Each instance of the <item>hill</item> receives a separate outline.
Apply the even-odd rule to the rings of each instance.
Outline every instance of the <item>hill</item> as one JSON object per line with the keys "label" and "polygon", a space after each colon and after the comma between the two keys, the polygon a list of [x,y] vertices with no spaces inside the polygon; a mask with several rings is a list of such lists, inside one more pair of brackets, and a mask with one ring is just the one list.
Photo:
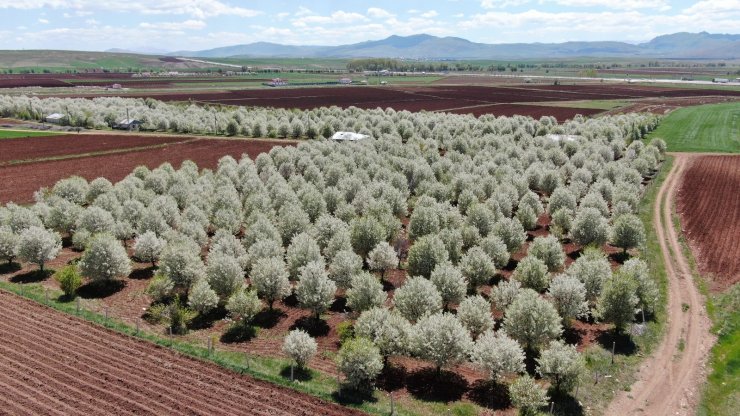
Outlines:
{"label": "hill", "polygon": [[727,59],[740,58],[740,35],[733,35],[684,32],[657,37],[646,43],[636,44],[614,41],[542,43],[489,44],[472,42],[458,37],[440,37],[424,34],[403,37],[394,35],[384,39],[337,46],[311,46],[289,45],[261,42],[197,51],[179,51],[169,55],[213,58],[234,57],[350,58],[377,57],[416,59],[498,59],[600,57],[636,57],[692,59]]}

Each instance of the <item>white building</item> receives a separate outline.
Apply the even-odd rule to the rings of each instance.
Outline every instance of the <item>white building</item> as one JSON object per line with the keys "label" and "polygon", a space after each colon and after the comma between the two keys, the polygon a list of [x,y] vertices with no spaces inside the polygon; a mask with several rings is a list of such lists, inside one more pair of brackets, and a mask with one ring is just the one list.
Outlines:
{"label": "white building", "polygon": [[359,141],[368,138],[369,136],[357,133],[351,132],[340,132],[335,133],[331,138],[332,140],[339,141]]}
{"label": "white building", "polygon": [[45,117],[44,120],[49,123],[58,124],[62,123],[61,122],[65,117],[65,115],[58,113],[54,113]]}

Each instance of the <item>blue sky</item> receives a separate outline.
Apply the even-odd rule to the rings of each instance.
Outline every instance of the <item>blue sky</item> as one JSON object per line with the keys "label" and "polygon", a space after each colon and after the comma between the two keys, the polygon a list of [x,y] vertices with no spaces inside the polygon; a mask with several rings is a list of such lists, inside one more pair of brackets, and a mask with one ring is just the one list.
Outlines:
{"label": "blue sky", "polygon": [[292,1],[284,0],[258,1],[216,0],[0,0],[0,49],[55,49],[100,50],[115,48],[156,51],[193,50],[261,41],[289,44],[334,45],[381,39],[393,34],[402,35],[425,33],[441,36],[459,36],[477,42],[494,43],[599,40],[646,41],[658,35],[683,31],[721,33],[740,33],[740,0],[515,0],[353,1]]}

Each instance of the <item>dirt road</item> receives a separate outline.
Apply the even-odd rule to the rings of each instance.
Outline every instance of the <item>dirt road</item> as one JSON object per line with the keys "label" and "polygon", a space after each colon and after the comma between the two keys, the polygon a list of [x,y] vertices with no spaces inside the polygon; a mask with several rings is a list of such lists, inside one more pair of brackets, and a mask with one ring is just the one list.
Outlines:
{"label": "dirt road", "polygon": [[363,413],[224,369],[213,364],[193,359],[165,348],[111,331],[6,292],[0,291],[0,366],[0,414],[7,415],[86,415],[95,414],[128,415],[156,414],[221,415],[359,415]]}
{"label": "dirt road", "polygon": [[673,167],[659,191],[654,209],[654,224],[665,262],[668,281],[667,332],[663,340],[653,354],[644,361],[639,370],[638,379],[631,387],[630,392],[620,391],[605,413],[607,415],[694,415],[700,397],[700,390],[705,377],[707,355],[714,342],[714,337],[709,331],[711,324],[704,307],[702,296],[694,283],[689,264],[683,254],[672,220],[672,210],[676,192],[683,173],[693,155],[676,153]]}

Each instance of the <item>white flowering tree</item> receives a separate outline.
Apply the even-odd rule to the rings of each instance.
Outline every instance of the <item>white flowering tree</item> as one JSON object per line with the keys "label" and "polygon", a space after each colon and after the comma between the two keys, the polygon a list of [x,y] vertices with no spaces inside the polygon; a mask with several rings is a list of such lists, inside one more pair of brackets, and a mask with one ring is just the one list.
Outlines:
{"label": "white flowering tree", "polygon": [[443,367],[461,362],[467,359],[473,343],[468,331],[454,315],[447,313],[439,313],[424,316],[413,326],[411,334],[411,349],[414,355],[424,360],[432,362],[435,366],[438,375]]}
{"label": "white flowering tree", "polygon": [[434,284],[430,281],[420,276],[410,277],[400,288],[397,288],[394,294],[393,301],[395,309],[404,317],[412,322],[416,322],[424,316],[442,311],[443,302],[442,297]]}
{"label": "white flowering tree", "polygon": [[148,231],[135,238],[133,246],[134,253],[134,257],[142,261],[151,262],[153,268],[156,266],[156,262],[160,257],[163,250],[166,245],[166,241],[164,239],[160,238],[152,231]]}
{"label": "white flowering tree", "polygon": [[308,362],[317,353],[317,342],[306,332],[299,329],[295,329],[288,333],[284,340],[282,348],[283,352],[296,362],[296,365],[300,368],[304,368]]}
{"label": "white flowering tree", "polygon": [[353,311],[360,312],[376,307],[380,307],[385,303],[387,296],[383,289],[382,283],[373,274],[364,271],[356,273],[352,278],[350,288],[346,291],[347,304]]}
{"label": "white flowering tree", "polygon": [[525,359],[525,354],[519,343],[512,339],[502,332],[496,332],[489,330],[479,336],[476,340],[471,352],[471,361],[478,367],[485,371],[489,378],[495,381],[508,374],[522,373],[525,369],[524,361]]}
{"label": "white flowering tree", "polygon": [[312,311],[316,320],[320,319],[320,314],[326,310],[333,303],[336,290],[336,284],[328,278],[325,268],[322,262],[313,261],[302,267],[300,271],[300,279],[296,288],[296,295],[301,307],[308,309]]}
{"label": "white flowering tree", "polygon": [[250,275],[251,283],[259,295],[263,297],[267,303],[270,310],[272,310],[275,301],[281,301],[291,293],[291,286],[288,277],[288,273],[284,261],[279,257],[271,257],[258,260],[253,267]]}
{"label": "white flowering tree", "polygon": [[106,281],[115,279],[115,278],[128,276],[131,272],[131,262],[124,247],[119,240],[108,234],[100,234],[92,238],[82,256],[78,265],[82,275],[96,281]]}

